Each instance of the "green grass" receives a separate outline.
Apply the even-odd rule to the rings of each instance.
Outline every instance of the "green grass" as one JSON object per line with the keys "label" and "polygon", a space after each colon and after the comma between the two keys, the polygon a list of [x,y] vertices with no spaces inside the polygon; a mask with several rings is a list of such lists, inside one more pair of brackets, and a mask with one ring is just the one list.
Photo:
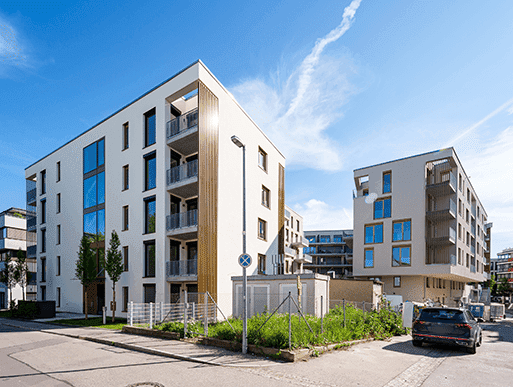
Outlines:
{"label": "green grass", "polygon": [[[291,342],[293,348],[307,348],[313,345],[324,345],[368,338],[383,339],[396,335],[405,334],[406,330],[402,326],[401,316],[388,309],[363,313],[361,310],[348,306],[346,310],[346,323],[344,327],[344,318],[343,309],[339,307],[333,309],[324,317],[323,330],[321,334],[321,319],[310,315],[305,316],[308,323],[312,329],[312,333],[303,319],[296,315],[292,315],[292,323]],[[269,316],[268,313],[251,317],[248,321],[248,343],[263,346],[283,349],[288,347],[288,332],[289,318],[287,314],[276,314],[260,329]],[[220,339],[242,342],[242,319],[228,319],[234,329],[225,321],[209,325],[208,336]],[[169,322],[155,327],[155,329],[180,333],[183,338],[183,322]],[[188,324],[188,331],[204,333],[202,321],[198,321]]]}
{"label": "green grass", "polygon": [[111,318],[107,318],[107,324],[103,326],[103,321],[102,317],[93,317],[95,318],[83,319],[69,319],[55,320],[50,322],[56,324],[70,325],[84,327],[98,327],[110,329],[116,329],[121,330],[127,323],[126,319],[120,318],[116,318],[114,323],[111,322]]}
{"label": "green grass", "polygon": [[9,311],[0,311],[0,317],[11,317],[11,312]]}

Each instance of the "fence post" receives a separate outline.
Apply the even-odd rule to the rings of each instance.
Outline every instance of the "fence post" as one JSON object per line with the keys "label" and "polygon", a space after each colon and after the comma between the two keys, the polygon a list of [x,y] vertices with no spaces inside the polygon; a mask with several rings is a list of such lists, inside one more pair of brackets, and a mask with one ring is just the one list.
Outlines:
{"label": "fence post", "polygon": [[208,295],[206,291],[204,294],[204,331],[205,337],[208,337]]}
{"label": "fence post", "polygon": [[321,300],[321,335],[323,332],[323,298],[322,294],[320,298]]}
{"label": "fence post", "polygon": [[160,319],[159,319],[162,324],[162,321],[164,317],[164,303],[162,302],[160,302]]}
{"label": "fence post", "polygon": [[365,317],[365,301],[363,301],[362,306],[363,314],[364,319]]}
{"label": "fence post", "polygon": [[187,311],[188,305],[187,301],[188,299],[187,294],[187,290],[184,290],[184,328],[184,338],[188,337],[187,336]]}
{"label": "fence post", "polygon": [[193,302],[192,305],[192,311],[191,315],[192,315],[191,319],[194,320],[196,320],[196,303]]}
{"label": "fence post", "polygon": [[108,307],[104,306],[102,308],[102,319],[103,325],[106,325],[106,312],[107,308]]}
{"label": "fence post", "polygon": [[154,304],[150,302],[150,311],[149,309],[150,317],[149,328],[152,329],[153,327],[153,306]]}
{"label": "fence post", "polygon": [[133,307],[133,301],[130,301],[130,326],[133,326],[133,312],[134,314]]}
{"label": "fence post", "polygon": [[346,314],[345,299],[341,300],[343,301],[343,325],[345,329],[346,327]]}
{"label": "fence post", "polygon": [[289,300],[288,304],[289,322],[289,351],[291,348],[291,293],[290,291],[288,297]]}

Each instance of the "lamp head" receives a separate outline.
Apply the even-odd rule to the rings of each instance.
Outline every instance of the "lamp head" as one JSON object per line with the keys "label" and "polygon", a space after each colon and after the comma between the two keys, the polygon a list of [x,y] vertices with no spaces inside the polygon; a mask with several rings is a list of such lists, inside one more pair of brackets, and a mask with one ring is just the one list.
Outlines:
{"label": "lamp head", "polygon": [[231,138],[231,141],[240,148],[244,147],[244,144],[242,142],[237,136],[233,135]]}

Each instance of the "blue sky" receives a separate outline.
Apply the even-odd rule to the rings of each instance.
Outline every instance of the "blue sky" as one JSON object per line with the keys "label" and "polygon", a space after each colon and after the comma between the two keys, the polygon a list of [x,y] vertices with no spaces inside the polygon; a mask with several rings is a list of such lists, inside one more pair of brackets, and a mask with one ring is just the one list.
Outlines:
{"label": "blue sky", "polygon": [[304,215],[306,228],[352,228],[353,169],[449,146],[454,146],[493,224],[492,254],[513,245],[513,173],[513,116],[513,2],[441,1],[258,1],[233,1],[122,2],[0,2],[0,211],[12,206],[25,207],[24,168],[90,127],[195,60],[201,59],[260,125],[287,157],[286,191],[287,203]]}

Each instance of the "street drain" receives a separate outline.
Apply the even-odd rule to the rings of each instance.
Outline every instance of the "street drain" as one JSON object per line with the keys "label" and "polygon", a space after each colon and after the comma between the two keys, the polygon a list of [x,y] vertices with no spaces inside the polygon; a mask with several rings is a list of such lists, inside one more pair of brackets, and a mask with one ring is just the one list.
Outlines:
{"label": "street drain", "polygon": [[125,387],[165,387],[165,386],[159,383],[155,382],[137,382],[139,383],[130,384]]}

